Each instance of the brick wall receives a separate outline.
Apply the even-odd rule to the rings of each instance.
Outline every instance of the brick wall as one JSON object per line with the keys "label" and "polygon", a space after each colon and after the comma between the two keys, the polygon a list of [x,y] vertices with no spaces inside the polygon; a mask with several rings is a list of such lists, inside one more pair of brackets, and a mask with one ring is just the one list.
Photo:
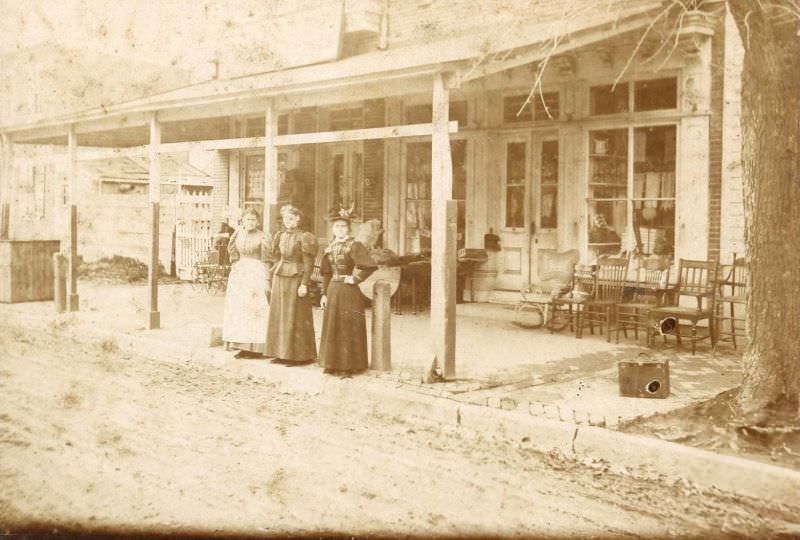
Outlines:
{"label": "brick wall", "polygon": [[[376,219],[383,221],[384,168],[384,140],[366,140],[364,144],[364,176],[365,180],[364,191],[364,203],[363,220]],[[365,128],[385,126],[385,101],[381,99],[365,101],[364,118]]]}
{"label": "brick wall", "polygon": [[725,54],[723,115],[722,137],[721,202],[720,258],[722,262],[729,262],[735,253],[738,257],[745,253],[745,222],[743,181],[741,159],[741,78],[744,56],[744,50],[738,31],[730,14],[725,15],[725,36],[724,40]]}
{"label": "brick wall", "polygon": [[722,151],[723,143],[723,105],[725,65],[725,54],[724,41],[725,35],[724,20],[720,19],[712,39],[711,74],[711,113],[709,129],[709,204],[708,208],[709,216],[709,234],[707,255],[708,259],[719,260],[720,254],[721,220]]}

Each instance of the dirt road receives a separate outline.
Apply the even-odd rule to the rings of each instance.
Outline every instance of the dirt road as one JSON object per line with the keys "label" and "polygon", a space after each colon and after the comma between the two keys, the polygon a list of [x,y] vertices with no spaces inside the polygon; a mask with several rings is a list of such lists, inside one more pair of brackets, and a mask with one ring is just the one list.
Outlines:
{"label": "dirt road", "polygon": [[355,533],[554,535],[562,537],[768,536],[798,520],[789,509],[771,508],[713,493],[701,493],[690,487],[611,474],[603,464],[578,464],[562,458],[534,453],[521,440],[515,443],[389,418],[368,416],[359,395],[335,408],[303,392],[285,392],[278,385],[217,366],[182,359],[158,357],[157,351],[120,351],[114,340],[76,342],[68,330],[54,325],[34,330],[6,320],[0,324],[0,525],[0,532],[38,524],[90,528],[123,527],[143,531],[232,531],[254,533],[296,532],[310,534],[337,531]]}

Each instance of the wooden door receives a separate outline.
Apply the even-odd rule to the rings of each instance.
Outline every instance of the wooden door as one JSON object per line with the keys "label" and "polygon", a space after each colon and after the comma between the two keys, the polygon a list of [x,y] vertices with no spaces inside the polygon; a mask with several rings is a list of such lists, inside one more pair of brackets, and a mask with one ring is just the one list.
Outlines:
{"label": "wooden door", "polygon": [[532,216],[529,191],[530,181],[530,139],[528,135],[509,135],[500,137],[500,176],[502,184],[501,196],[500,227],[501,248],[496,288],[506,290],[518,290],[528,283],[530,271],[530,232]]}
{"label": "wooden door", "polygon": [[545,253],[557,251],[558,247],[557,231],[559,224],[559,186],[560,178],[559,155],[559,143],[557,134],[549,135],[533,134],[533,157],[530,207],[533,213],[531,221],[530,250],[531,258],[529,268],[530,282],[537,282],[540,278],[540,262]]}

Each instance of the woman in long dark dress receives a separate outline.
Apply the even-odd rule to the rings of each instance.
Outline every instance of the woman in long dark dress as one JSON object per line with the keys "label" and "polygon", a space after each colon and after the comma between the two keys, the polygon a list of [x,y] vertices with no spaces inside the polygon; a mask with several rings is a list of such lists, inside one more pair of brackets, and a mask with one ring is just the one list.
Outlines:
{"label": "woman in long dark dress", "polygon": [[284,227],[273,236],[268,259],[274,263],[268,273],[268,278],[270,304],[266,338],[266,356],[273,357],[275,362],[291,365],[297,365],[314,362],[317,358],[312,308],[312,303],[308,293],[308,287],[317,250],[317,241],[314,235],[299,228],[300,216],[299,210],[295,206],[287,205],[280,208]]}
{"label": "woman in long dark dress", "polygon": [[358,285],[372,274],[377,268],[364,245],[350,236],[350,217],[346,215],[336,215],[331,218],[334,237],[332,242],[326,249],[320,268],[323,278],[323,295],[320,303],[325,308],[320,349],[320,362],[326,373],[331,373],[347,376],[366,370],[368,366],[368,360],[365,309],[365,299]]}

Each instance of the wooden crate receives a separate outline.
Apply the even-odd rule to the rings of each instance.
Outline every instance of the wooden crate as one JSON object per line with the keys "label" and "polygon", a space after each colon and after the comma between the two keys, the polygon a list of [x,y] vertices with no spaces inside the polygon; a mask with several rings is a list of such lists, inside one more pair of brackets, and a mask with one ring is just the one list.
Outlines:
{"label": "wooden crate", "polygon": [[26,241],[0,240],[0,301],[5,303],[54,300],[54,281],[52,255],[60,250],[60,242],[48,240],[42,241]]}

